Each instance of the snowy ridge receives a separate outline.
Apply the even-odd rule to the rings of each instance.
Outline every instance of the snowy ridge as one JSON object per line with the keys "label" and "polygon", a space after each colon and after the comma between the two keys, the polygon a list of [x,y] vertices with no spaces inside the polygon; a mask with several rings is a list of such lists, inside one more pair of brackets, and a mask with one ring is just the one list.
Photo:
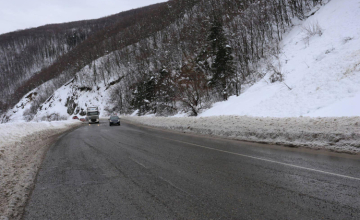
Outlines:
{"label": "snowy ridge", "polygon": [[146,117],[122,116],[123,119],[150,126],[157,127],[191,133],[202,134],[223,137],[238,140],[293,146],[299,146],[316,149],[325,149],[338,152],[355,153],[360,153],[360,117],[322,118],[312,118],[308,117],[288,118],[255,117],[239,116],[229,116],[178,118],[180,117]]}

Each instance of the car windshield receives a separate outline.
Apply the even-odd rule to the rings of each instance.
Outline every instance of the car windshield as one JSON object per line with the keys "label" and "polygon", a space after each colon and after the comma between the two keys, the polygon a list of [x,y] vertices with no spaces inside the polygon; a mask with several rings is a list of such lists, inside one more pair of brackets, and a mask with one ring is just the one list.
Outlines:
{"label": "car windshield", "polygon": [[98,112],[88,112],[87,115],[90,116],[94,115],[98,115]]}
{"label": "car windshield", "polygon": [[117,116],[111,116],[110,119],[113,120],[118,120],[120,118]]}

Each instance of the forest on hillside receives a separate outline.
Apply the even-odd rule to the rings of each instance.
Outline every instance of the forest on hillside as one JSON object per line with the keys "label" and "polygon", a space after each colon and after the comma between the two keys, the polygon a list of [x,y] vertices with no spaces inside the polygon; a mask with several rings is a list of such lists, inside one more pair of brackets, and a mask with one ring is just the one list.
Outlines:
{"label": "forest on hillside", "polygon": [[[202,109],[207,108],[216,101],[226,100],[230,95],[239,95],[245,85],[249,85],[265,75],[258,71],[260,63],[270,57],[275,57],[280,53],[279,43],[283,35],[292,25],[292,18],[304,19],[315,5],[324,3],[321,0],[173,0],[162,4],[129,13],[127,19],[122,19],[90,35],[77,33],[74,38],[67,39],[75,48],[64,53],[64,49],[59,49],[57,59],[23,82],[14,90],[9,90],[12,102],[8,101],[6,107],[11,106],[29,91],[39,86],[40,92],[31,108],[36,109],[60,86],[72,79],[79,88],[95,89],[100,85],[111,87],[111,101],[107,110],[128,113],[137,110],[139,115],[150,113],[161,115],[170,115],[182,110],[197,115]],[[280,68],[269,63],[267,69],[273,73],[269,81],[273,82],[283,80]],[[38,60],[46,60],[48,51],[42,54],[37,52]]]}
{"label": "forest on hillside", "polygon": [[[172,115],[182,110],[196,116],[202,109],[207,108],[214,102],[225,100],[232,95],[240,95],[243,85],[251,84],[266,74],[258,71],[259,63],[269,57],[277,56],[280,52],[279,42],[287,29],[292,26],[292,18],[304,19],[308,11],[314,6],[323,2],[319,1],[287,1],[283,0],[261,1],[238,1],[222,0],[220,1],[199,1],[180,18],[164,29],[125,48],[114,52],[93,62],[83,69],[76,75],[77,85],[82,88],[86,87],[90,89],[101,83],[108,85],[116,83],[112,88],[111,99],[113,103],[109,110],[124,113],[130,113],[137,109],[139,115],[150,113],[158,115]],[[273,73],[269,81],[274,82],[283,80],[280,68],[269,63],[267,70]]]}
{"label": "forest on hillside", "polygon": [[[107,37],[103,32],[107,32],[109,28],[122,23],[122,28],[124,29],[132,25],[137,15],[158,8],[162,4],[157,4],[124,12],[99,19],[79,21],[60,24],[51,24],[39,27],[7,33],[0,36],[0,98],[0,112],[11,108],[27,93],[38,86],[61,75],[65,70],[69,70],[71,66],[75,66],[76,62],[82,59],[81,54],[86,52],[89,46],[95,41],[101,43],[103,39]],[[90,41],[82,49],[78,47],[88,40]],[[81,67],[76,65],[78,68],[73,69],[72,75]],[[101,56],[100,52],[97,56]],[[93,36],[98,33],[98,36]],[[72,54],[67,54],[72,51]],[[91,41],[90,37],[93,37]]]}

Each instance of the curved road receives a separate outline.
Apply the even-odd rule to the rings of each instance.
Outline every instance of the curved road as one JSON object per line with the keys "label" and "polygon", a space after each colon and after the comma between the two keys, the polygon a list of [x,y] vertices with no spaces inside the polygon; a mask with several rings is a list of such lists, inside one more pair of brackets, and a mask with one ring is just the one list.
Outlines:
{"label": "curved road", "polygon": [[100,125],[85,125],[61,137],[49,150],[37,177],[35,188],[26,207],[23,219],[360,219],[360,157],[355,156],[318,151],[257,144],[185,134],[135,125],[122,121],[122,125],[109,127],[107,121],[102,121]]}

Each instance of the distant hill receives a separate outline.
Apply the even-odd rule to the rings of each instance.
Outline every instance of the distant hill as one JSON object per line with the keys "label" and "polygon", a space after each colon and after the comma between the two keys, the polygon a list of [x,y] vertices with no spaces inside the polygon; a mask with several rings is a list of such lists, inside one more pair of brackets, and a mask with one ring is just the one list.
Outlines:
{"label": "distant hill", "polygon": [[74,70],[69,70],[75,68],[75,71],[81,68],[82,63],[87,62],[85,59],[93,59],[104,54],[105,49],[91,53],[91,47],[96,47],[96,44],[101,44],[105,39],[118,32],[131,26],[135,23],[143,16],[148,16],[166,5],[165,3],[161,3],[124,12],[98,19],[88,20],[58,24],[53,24],[4,34],[0,36],[0,88],[1,101],[0,110],[5,110],[17,103],[25,94],[43,83],[56,77],[67,71],[67,74],[73,74]]}

